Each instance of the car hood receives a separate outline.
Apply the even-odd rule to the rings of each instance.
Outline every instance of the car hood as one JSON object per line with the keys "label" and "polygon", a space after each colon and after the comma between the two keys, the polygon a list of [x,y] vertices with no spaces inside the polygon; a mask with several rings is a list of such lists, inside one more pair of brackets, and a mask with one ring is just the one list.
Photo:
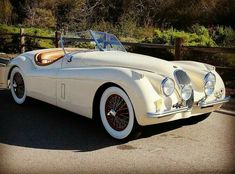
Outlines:
{"label": "car hood", "polygon": [[93,52],[78,54],[74,55],[74,57],[78,57],[82,59],[84,66],[104,66],[121,67],[135,69],[147,71],[156,72],[159,74],[163,74],[164,75],[169,74],[169,72],[173,72],[178,66],[174,65],[174,63],[157,58],[152,57],[143,55],[125,52],[117,51],[110,51],[96,52],[97,51]]}

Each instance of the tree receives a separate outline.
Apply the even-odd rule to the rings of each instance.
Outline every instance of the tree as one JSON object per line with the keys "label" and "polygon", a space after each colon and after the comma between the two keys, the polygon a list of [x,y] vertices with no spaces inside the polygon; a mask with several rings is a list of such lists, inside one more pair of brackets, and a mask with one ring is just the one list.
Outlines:
{"label": "tree", "polygon": [[59,0],[56,4],[55,13],[56,17],[57,27],[58,29],[62,28],[66,26],[70,26],[70,29],[75,29],[81,20],[84,14],[82,16],[83,5],[84,7],[85,0],[76,0],[78,1],[70,0]]}
{"label": "tree", "polygon": [[127,28],[131,28],[127,25],[141,27],[175,27],[179,29],[185,29],[196,23],[201,24],[206,26],[211,25],[217,25],[217,24],[235,27],[235,0],[175,0],[98,0],[0,0],[0,23],[17,24],[24,24],[30,26],[47,26],[52,27],[56,23],[57,27],[60,28],[67,26],[72,29],[87,29],[100,24],[105,26],[109,25],[120,29],[124,24]]}
{"label": "tree", "polygon": [[32,9],[28,9],[29,17],[24,20],[24,24],[28,26],[35,26],[43,28],[44,27],[55,28],[56,21],[54,15],[53,15],[51,10],[49,10],[41,8],[34,8]]}
{"label": "tree", "polygon": [[11,23],[11,19],[12,11],[13,8],[9,0],[1,0],[0,3],[0,23],[9,24]]}

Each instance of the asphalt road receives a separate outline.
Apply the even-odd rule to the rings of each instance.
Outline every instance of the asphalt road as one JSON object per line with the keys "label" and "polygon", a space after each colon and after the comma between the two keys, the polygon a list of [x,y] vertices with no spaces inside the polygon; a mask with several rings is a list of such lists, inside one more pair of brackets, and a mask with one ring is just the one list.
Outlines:
{"label": "asphalt road", "polygon": [[235,116],[215,112],[208,118],[196,124],[190,125],[188,120],[183,120],[147,127],[139,139],[133,140],[127,143],[122,143],[113,139],[108,136],[100,125],[90,120],[69,112],[39,101],[31,99],[25,106],[19,106],[14,104],[8,91],[0,91],[0,174],[15,173],[89,173],[166,173],[170,172],[175,173],[193,173],[197,172],[214,173],[235,173]]}

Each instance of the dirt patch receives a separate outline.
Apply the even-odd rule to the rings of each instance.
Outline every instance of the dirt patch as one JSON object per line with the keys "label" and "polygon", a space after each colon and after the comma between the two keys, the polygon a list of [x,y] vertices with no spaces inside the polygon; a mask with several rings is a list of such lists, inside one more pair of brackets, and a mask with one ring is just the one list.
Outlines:
{"label": "dirt patch", "polygon": [[121,145],[116,147],[118,148],[116,149],[123,150],[131,150],[138,149],[136,147],[129,145]]}

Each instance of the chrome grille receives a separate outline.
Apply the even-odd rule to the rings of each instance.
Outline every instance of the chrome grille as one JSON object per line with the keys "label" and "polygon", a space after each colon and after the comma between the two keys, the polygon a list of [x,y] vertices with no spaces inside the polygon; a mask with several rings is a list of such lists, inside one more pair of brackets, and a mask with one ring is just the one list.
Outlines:
{"label": "chrome grille", "polygon": [[[190,85],[191,83],[191,81],[188,75],[182,70],[176,70],[174,73],[175,78],[177,83],[178,83],[179,87],[182,88],[182,86],[186,85]],[[194,92],[193,92],[190,98],[186,101],[186,105],[190,108],[193,106],[194,100]]]}
{"label": "chrome grille", "polygon": [[193,106],[194,102],[194,92],[193,92],[191,97],[186,101],[186,105],[190,108]]}
{"label": "chrome grille", "polygon": [[176,70],[174,73],[176,80],[179,85],[186,85],[191,83],[190,79],[186,73],[187,72],[185,72],[182,70]]}

